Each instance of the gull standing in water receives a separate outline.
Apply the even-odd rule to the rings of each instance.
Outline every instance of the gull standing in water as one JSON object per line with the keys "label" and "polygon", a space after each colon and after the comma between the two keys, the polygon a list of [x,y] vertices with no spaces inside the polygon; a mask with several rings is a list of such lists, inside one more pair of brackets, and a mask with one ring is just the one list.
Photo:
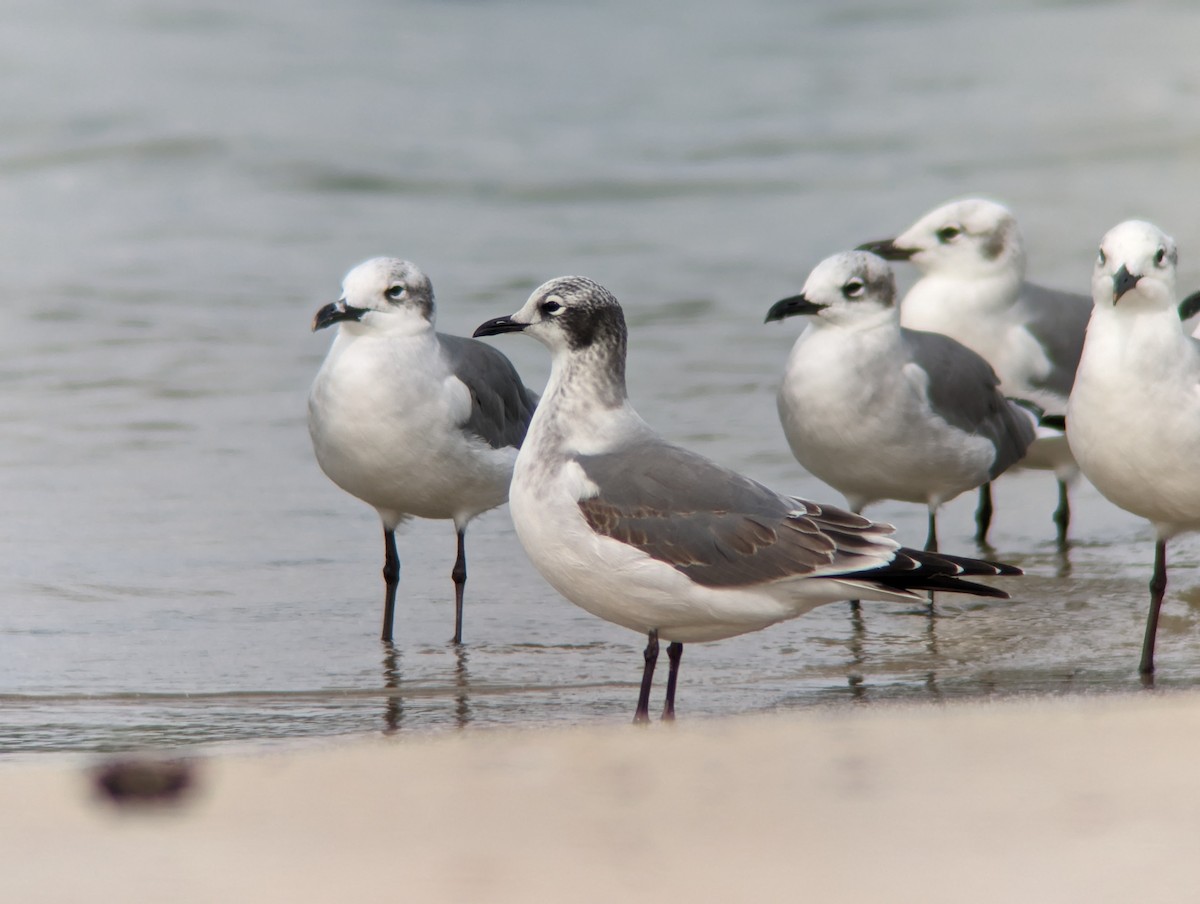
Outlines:
{"label": "gull standing in water", "polygon": [[[859,246],[891,260],[910,260],[923,273],[901,303],[901,323],[907,328],[946,334],[985,358],[1000,378],[1000,390],[1007,396],[1035,402],[1048,416],[1038,431],[1038,438],[1020,466],[1055,472],[1060,496],[1054,516],[1060,548],[1066,546],[1070,515],[1068,486],[1079,472],[1058,421],[1064,414],[1080,356],[1092,303],[1086,296],[1048,289],[1025,281],[1026,255],[1018,224],[1009,209],[993,201],[975,198],[950,203],[931,211],[897,237]],[[992,514],[990,483],[980,487],[977,541],[984,545]]]}
{"label": "gull standing in water", "polygon": [[1094,306],[1081,362],[1067,412],[1067,436],[1084,475],[1114,504],[1151,522],[1156,534],[1154,568],[1150,586],[1151,598],[1139,670],[1144,675],[1152,674],[1158,617],[1167,582],[1166,543],[1177,534],[1200,529],[1200,469],[1196,466],[1200,445],[1200,342],[1185,334],[1176,303],[1176,243],[1151,223],[1129,220],[1113,228],[1103,237],[1092,278]]}
{"label": "gull standing in water", "polygon": [[455,643],[461,643],[463,593],[466,580],[465,529],[472,517],[505,503],[514,464],[537,401],[504,354],[481,342],[435,332],[434,297],[430,281],[414,263],[394,258],[373,258],[354,268],[344,279],[342,297],[318,310],[312,325],[315,331],[338,323],[337,335],[311,389],[307,418],[316,458],[325,474],[343,489],[376,508],[382,522],[385,548],[385,603],[382,639],[391,641],[400,565],[394,533],[398,525],[411,516],[453,520],[457,535],[457,558],[451,574],[455,589]]}
{"label": "gull standing in water", "polygon": [[856,250],[826,258],[811,272],[800,294],[774,303],[766,316],[768,322],[805,314],[812,320],[793,347],[778,395],[779,415],[792,452],[805,469],[843,494],[855,514],[874,501],[889,499],[926,504],[929,513],[926,551],[938,549],[936,516],[939,505],[989,482],[1022,458],[1035,436],[1036,415],[1000,394],[996,374],[982,357],[944,334],[902,328],[895,302],[895,277],[886,261],[871,253]]}
{"label": "gull standing in water", "polygon": [[785,496],[660,437],[635,411],[626,394],[626,325],[620,304],[603,286],[582,277],[562,277],[539,286],[518,313],[489,320],[475,331],[476,337],[526,331],[552,352],[552,373],[514,468],[510,507],[518,538],[537,569],[560,593],[590,613],[648,636],[635,722],[647,721],[649,695],[661,639],[668,641],[669,672],[663,718],[674,718],[677,677],[683,643],[713,641],[764,628],[849,596],[888,600],[922,600],[919,590],[942,590],[1005,598],[1001,590],[962,579],[966,576],[1021,573],[1013,567],[901,548],[889,535],[893,529],[839,509]]}

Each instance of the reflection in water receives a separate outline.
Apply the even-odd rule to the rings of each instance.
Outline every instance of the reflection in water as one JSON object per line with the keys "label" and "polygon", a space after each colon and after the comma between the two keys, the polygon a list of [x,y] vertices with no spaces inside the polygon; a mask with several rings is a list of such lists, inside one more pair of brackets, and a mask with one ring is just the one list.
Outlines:
{"label": "reflection in water", "polygon": [[1070,553],[1071,545],[1070,541],[1065,541],[1057,548],[1057,561],[1056,576],[1061,579],[1069,577],[1072,572],[1072,567],[1070,559]]}
{"label": "reflection in water", "polygon": [[933,700],[942,700],[941,691],[937,683],[937,675],[936,664],[938,660],[938,643],[936,627],[938,618],[934,608],[933,594],[931,592],[930,597],[928,614],[926,620],[926,648],[932,667],[926,675],[924,685]]}
{"label": "reflection in water", "polygon": [[852,699],[859,702],[867,702],[866,688],[862,672],[865,662],[865,622],[862,615],[861,606],[858,601],[851,601],[851,619],[852,631],[849,643],[852,670],[846,678],[851,691]]}
{"label": "reflection in water", "polygon": [[454,723],[461,728],[471,723],[469,656],[466,646],[459,644],[450,644],[455,657],[452,681],[439,680],[434,688],[421,688],[423,681],[410,675],[410,685],[406,692],[401,689],[401,656],[399,648],[391,642],[382,642],[384,653],[382,662],[383,692],[385,699],[383,734],[396,733],[403,725],[405,696],[443,700],[452,695],[454,700]]}
{"label": "reflection in water", "polygon": [[399,729],[403,714],[403,706],[402,697],[399,690],[400,682],[399,649],[390,641],[384,641],[383,675],[386,698],[384,717],[384,734],[395,733]]}
{"label": "reflection in water", "polygon": [[456,658],[455,671],[455,714],[458,727],[463,728],[467,726],[471,720],[471,715],[469,703],[469,675],[467,667],[469,657],[465,645],[459,643],[454,645]]}

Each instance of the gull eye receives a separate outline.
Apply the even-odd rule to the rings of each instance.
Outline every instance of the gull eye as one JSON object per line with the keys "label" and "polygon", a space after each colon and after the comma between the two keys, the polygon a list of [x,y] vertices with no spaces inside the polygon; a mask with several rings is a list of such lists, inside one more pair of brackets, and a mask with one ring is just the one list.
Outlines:
{"label": "gull eye", "polygon": [[961,234],[962,230],[957,226],[949,225],[937,230],[936,235],[939,241],[945,245],[953,241]]}
{"label": "gull eye", "polygon": [[1157,266],[1162,267],[1166,258],[1166,251],[1164,247],[1159,247],[1154,258],[1154,262]]}
{"label": "gull eye", "polygon": [[1098,254],[1098,264],[1103,267],[1107,262],[1107,258],[1103,248],[1100,248]]}
{"label": "gull eye", "polygon": [[387,289],[385,293],[386,297],[394,301],[400,299],[405,293],[405,287],[402,285],[396,284]]}
{"label": "gull eye", "polygon": [[543,302],[539,307],[543,314],[552,315],[560,311],[563,307],[557,301],[550,300]]}
{"label": "gull eye", "polygon": [[860,279],[852,279],[843,285],[842,293],[847,299],[851,299],[859,297],[864,293],[865,285]]}

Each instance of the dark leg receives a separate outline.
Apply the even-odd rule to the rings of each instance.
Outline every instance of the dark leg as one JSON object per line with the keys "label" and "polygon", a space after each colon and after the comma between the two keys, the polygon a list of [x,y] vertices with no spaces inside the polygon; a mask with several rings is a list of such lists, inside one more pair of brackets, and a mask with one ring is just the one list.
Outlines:
{"label": "dark leg", "polygon": [[[938,552],[938,544],[936,518],[936,510],[930,510],[928,518],[928,532],[925,547],[925,551]],[[929,593],[929,613],[931,617],[935,614],[935,595],[931,590]]]}
{"label": "dark leg", "polygon": [[648,642],[644,652],[644,670],[634,722],[636,724],[649,722],[648,708],[649,698],[659,647],[657,630],[651,630],[648,635]]}
{"label": "dark leg", "polygon": [[990,482],[982,484],[979,488],[979,500],[976,514],[977,530],[975,539],[977,544],[982,547],[987,547],[987,535],[993,515],[993,506]]}
{"label": "dark leg", "polygon": [[[852,620],[861,621],[861,602],[857,599],[851,599],[849,601]],[[858,516],[862,514],[863,505],[851,506],[851,511]]]}
{"label": "dark leg", "polygon": [[927,539],[924,547],[925,551],[938,552],[938,544],[936,520],[936,510],[930,510],[928,518],[928,530]]}
{"label": "dark leg", "polygon": [[457,530],[457,558],[451,574],[455,587],[455,630],[452,642],[456,644],[462,644],[463,595],[467,574],[465,556],[465,527]]}
{"label": "dark leg", "polygon": [[1166,561],[1166,540],[1160,539],[1156,542],[1155,553],[1154,571],[1149,587],[1151,594],[1150,608],[1147,621],[1141,661],[1138,671],[1143,675],[1153,674],[1154,668],[1154,653],[1159,612],[1167,584]]}
{"label": "dark leg", "polygon": [[400,563],[396,548],[394,530],[384,527],[385,553],[385,562],[383,570],[383,577],[385,581],[385,603],[382,633],[382,641],[391,642],[393,635],[394,608],[400,570]]}
{"label": "dark leg", "polygon": [[675,695],[679,666],[684,646],[678,642],[673,642],[668,645],[669,671],[665,703],[662,717],[663,721],[673,721],[675,717]]}
{"label": "dark leg", "polygon": [[1053,519],[1057,527],[1057,541],[1060,548],[1065,548],[1067,544],[1067,535],[1070,519],[1070,511],[1068,487],[1065,481],[1058,480],[1059,499],[1058,508],[1054,511]]}

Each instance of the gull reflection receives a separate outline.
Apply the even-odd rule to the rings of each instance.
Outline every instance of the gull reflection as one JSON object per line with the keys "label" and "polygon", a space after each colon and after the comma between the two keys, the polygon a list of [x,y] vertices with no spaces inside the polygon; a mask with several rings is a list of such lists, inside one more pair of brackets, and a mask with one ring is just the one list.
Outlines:
{"label": "gull reflection", "polygon": [[398,649],[390,640],[382,643],[384,649],[383,666],[383,682],[385,691],[384,734],[395,733],[400,727],[403,714],[403,705],[400,690],[400,658]]}
{"label": "gull reflection", "polygon": [[469,701],[469,674],[468,669],[469,655],[464,644],[455,644],[454,649],[456,657],[455,670],[455,711],[456,723],[459,728],[466,727],[471,720],[471,713]]}

